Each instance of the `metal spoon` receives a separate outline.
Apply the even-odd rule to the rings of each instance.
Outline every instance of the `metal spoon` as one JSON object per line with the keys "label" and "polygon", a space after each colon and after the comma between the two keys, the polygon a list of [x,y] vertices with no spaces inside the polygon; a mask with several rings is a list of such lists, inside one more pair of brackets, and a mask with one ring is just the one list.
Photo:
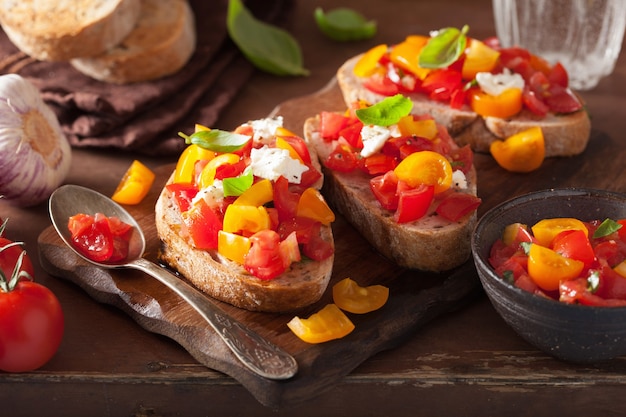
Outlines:
{"label": "metal spoon", "polygon": [[[142,257],[146,246],[144,234],[136,221],[126,210],[109,198],[93,190],[75,185],[64,185],[53,192],[49,200],[49,214],[54,227],[64,242],[82,258],[95,265],[104,268],[132,268],[145,272],[160,281],[174,291],[194,308],[213,328],[237,357],[250,369],[259,375],[269,379],[288,379],[297,373],[297,363],[292,356],[224,313],[206,296],[165,269]],[[136,232],[131,235],[128,258],[117,263],[102,263],[93,261],[77,252],[73,246],[68,225],[69,218],[77,213],[94,214],[99,212],[111,216],[116,216],[126,223],[132,225]]]}

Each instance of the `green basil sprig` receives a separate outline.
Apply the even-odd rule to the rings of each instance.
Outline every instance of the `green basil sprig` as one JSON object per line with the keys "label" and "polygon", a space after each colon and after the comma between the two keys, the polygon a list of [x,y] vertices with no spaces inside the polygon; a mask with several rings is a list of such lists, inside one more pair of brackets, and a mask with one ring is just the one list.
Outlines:
{"label": "green basil sprig", "polygon": [[212,129],[210,130],[203,130],[195,132],[191,135],[187,135],[181,132],[177,133],[184,139],[186,144],[194,144],[211,151],[224,153],[237,151],[243,147],[252,138],[249,136],[216,129]]}
{"label": "green basil sprig", "polygon": [[623,226],[612,219],[606,218],[600,225],[593,234],[593,238],[599,238],[607,236],[619,230]]}
{"label": "green basil sprig", "polygon": [[454,28],[446,28],[439,30],[435,36],[431,38],[421,52],[419,58],[419,66],[423,68],[435,69],[447,67],[456,61],[465,50],[467,43],[467,39],[466,35],[469,29],[466,24],[461,30]]}
{"label": "green basil sprig", "polygon": [[253,185],[254,177],[251,169],[248,167],[242,174],[236,177],[225,178],[222,180],[222,184],[225,197],[232,196],[239,196],[245,191]]}
{"label": "green basil sprig", "polygon": [[229,0],[227,20],[227,29],[231,38],[248,60],[260,70],[279,76],[294,75],[308,75],[309,71],[303,67],[303,60],[299,44],[289,33],[279,28],[256,19],[244,6],[240,0]]}
{"label": "green basil sprig", "polygon": [[314,16],[319,29],[327,36],[333,40],[342,41],[351,41],[368,39],[373,37],[377,31],[377,23],[372,20],[368,20],[358,12],[348,8],[336,8],[325,13],[321,7],[315,8]]}
{"label": "green basil sprig", "polygon": [[388,97],[376,104],[371,106],[356,110],[355,112],[358,119],[366,125],[389,126],[397,123],[403,117],[411,113],[413,105],[413,101],[401,94],[396,95],[391,97]]}

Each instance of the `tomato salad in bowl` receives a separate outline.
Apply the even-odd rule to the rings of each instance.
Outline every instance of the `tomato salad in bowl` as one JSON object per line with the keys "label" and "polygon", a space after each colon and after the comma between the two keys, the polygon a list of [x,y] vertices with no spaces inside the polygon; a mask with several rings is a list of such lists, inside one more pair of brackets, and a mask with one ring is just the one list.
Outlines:
{"label": "tomato salad in bowl", "polygon": [[529,343],[546,353],[562,360],[579,363],[594,363],[626,354],[626,278],[623,271],[626,254],[625,232],[626,206],[626,195],[603,190],[576,188],[558,188],[532,192],[512,198],[488,210],[479,220],[472,236],[472,254],[481,283],[492,305],[507,324]]}

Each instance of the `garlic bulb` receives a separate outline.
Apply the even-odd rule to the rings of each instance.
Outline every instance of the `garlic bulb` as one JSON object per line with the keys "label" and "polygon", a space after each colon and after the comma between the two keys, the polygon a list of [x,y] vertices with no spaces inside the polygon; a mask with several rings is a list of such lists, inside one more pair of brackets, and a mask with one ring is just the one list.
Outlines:
{"label": "garlic bulb", "polygon": [[71,161],[71,148],[54,113],[44,102],[39,91],[31,82],[16,74],[0,75],[0,194],[4,199],[17,206],[31,206],[44,201],[64,180],[69,172]]}

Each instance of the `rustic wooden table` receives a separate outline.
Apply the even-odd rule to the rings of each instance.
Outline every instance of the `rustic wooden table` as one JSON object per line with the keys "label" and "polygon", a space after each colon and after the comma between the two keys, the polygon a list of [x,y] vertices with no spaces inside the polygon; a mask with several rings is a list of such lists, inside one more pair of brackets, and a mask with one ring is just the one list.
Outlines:
{"label": "rustic wooden table", "polygon": [[[202,416],[206,415],[251,416],[391,416],[578,415],[622,415],[626,410],[626,361],[620,358],[591,367],[563,363],[541,353],[519,338],[498,316],[484,295],[479,295],[462,308],[439,317],[407,335],[398,346],[374,355],[320,394],[298,404],[276,409],[263,405],[237,380],[201,365],[176,342],[145,330],[118,309],[95,301],[76,285],[49,275],[36,264],[38,280],[51,288],[61,300],[66,316],[66,334],[57,355],[39,371],[21,374],[0,373],[0,399],[3,409],[17,416]],[[330,81],[337,67],[346,59],[380,42],[394,43],[410,33],[424,33],[441,27],[469,25],[472,37],[483,38],[494,34],[490,0],[451,0],[431,1],[395,0],[366,2],[347,0],[341,3],[377,20],[380,29],[374,40],[338,44],[323,37],[314,24],[313,11],[317,5],[327,10],[338,6],[327,0],[297,2],[289,29],[301,44],[306,65],[312,75],[302,78],[279,78],[258,72],[221,118],[217,126],[227,130],[246,120],[267,116],[278,104],[319,91]],[[503,200],[528,191],[561,186],[584,186],[626,192],[626,178],[624,174],[626,118],[623,102],[626,91],[626,54],[622,54],[613,74],[600,82],[596,89],[582,93],[592,118],[592,136],[588,149],[581,156],[548,160],[539,171],[525,175],[506,174],[487,155],[478,155],[479,193],[484,202],[480,213]],[[175,161],[175,157],[155,158],[117,152],[74,150],[73,166],[68,181],[111,194],[131,160],[138,157],[154,169]],[[36,253],[38,236],[50,225],[45,205],[20,210],[0,201],[0,214],[14,225],[8,237],[25,241],[29,252]]]}

